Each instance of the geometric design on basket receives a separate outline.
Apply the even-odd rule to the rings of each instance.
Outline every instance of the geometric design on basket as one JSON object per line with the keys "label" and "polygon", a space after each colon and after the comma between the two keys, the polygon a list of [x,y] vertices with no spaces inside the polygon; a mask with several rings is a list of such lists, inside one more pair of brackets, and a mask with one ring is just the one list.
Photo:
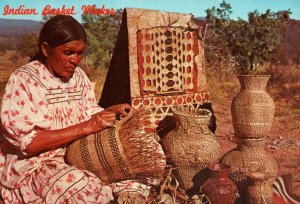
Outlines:
{"label": "geometric design on basket", "polygon": [[176,120],[178,125],[164,137],[162,143],[167,156],[175,167],[174,173],[179,182],[180,186],[185,190],[190,189],[193,185],[193,177],[210,164],[217,162],[221,156],[221,151],[220,144],[216,136],[208,128],[211,116],[211,112],[205,109],[198,109],[198,111],[176,108],[173,116]]}
{"label": "geometric design on basket", "polygon": [[[112,171],[111,167],[107,161],[107,158],[105,156],[104,148],[101,147],[106,143],[103,144],[101,140],[102,136],[100,131],[100,133],[96,132],[98,133],[95,133],[95,146],[98,157],[100,162],[105,170],[110,181],[115,179],[115,176],[113,174],[113,169]],[[83,157],[83,161],[88,160],[90,159]],[[101,178],[101,174],[100,176],[98,172],[96,175]]]}
{"label": "geometric design on basket", "polygon": [[158,124],[165,116],[169,115],[173,115],[173,113],[174,109],[178,107],[187,108],[192,110],[194,109],[198,109],[201,104],[205,103],[209,103],[210,101],[210,97],[209,92],[204,92],[200,93],[192,93],[175,95],[167,96],[150,96],[138,97],[132,98],[132,102],[131,103],[132,105],[135,109],[139,109],[143,107],[148,108],[149,108],[151,112],[148,126],[150,128],[156,128]]}
{"label": "geometric design on basket", "polygon": [[121,153],[122,150],[119,149],[122,147],[118,146],[118,143],[120,143],[120,141],[117,141],[118,137],[115,137],[116,132],[116,128],[110,128],[108,132],[108,139],[112,153],[113,156],[115,160],[120,168],[122,173],[124,176],[125,177],[135,177],[133,173],[129,170],[128,165],[127,163],[126,165],[126,159],[119,155],[123,155]]}
{"label": "geometric design on basket", "polygon": [[152,179],[161,179],[163,176],[166,163],[166,158],[161,146],[157,141],[157,139],[153,133],[145,132],[144,121],[148,118],[150,113],[149,110],[140,109],[142,110],[133,111],[119,121],[112,127],[105,129],[100,132],[83,137],[71,143],[68,147],[65,155],[66,161],[69,164],[75,166],[79,169],[89,170],[101,179],[104,183],[110,183],[128,179],[134,179],[138,181],[146,182],[146,183]]}
{"label": "geometric design on basket", "polygon": [[[81,154],[81,161],[84,163],[85,169],[90,171],[99,177],[103,181],[117,181],[120,177],[129,178],[133,178],[136,176],[131,173],[125,161],[124,154],[121,153],[122,149],[120,150],[121,147],[115,136],[115,126],[105,130],[82,138],[79,141],[80,146],[79,147]],[[95,150],[92,154],[91,149]],[[72,155],[68,154],[69,158]]]}
{"label": "geometric design on basket", "polygon": [[87,169],[93,173],[96,173],[96,171],[93,164],[92,159],[91,161],[90,156],[87,146],[87,139],[86,137],[81,140],[80,141],[81,157],[84,158],[85,158],[84,163]]}
{"label": "geometric design on basket", "polygon": [[236,137],[247,138],[260,138],[264,137],[271,128],[273,122],[275,111],[275,105],[273,100],[266,90],[266,85],[268,80],[270,76],[266,75],[256,76],[243,75],[239,75],[238,78],[240,80],[241,88],[240,93],[233,99],[232,104],[232,110],[233,126]]}
{"label": "geometric design on basket", "polygon": [[[246,106],[243,104],[236,104],[235,112],[233,113],[235,117],[234,116],[233,126],[236,137],[247,138],[259,138],[264,137],[267,132],[271,129],[273,121],[272,116],[274,112],[274,107],[271,106],[265,103],[266,104],[258,104],[256,99],[251,98],[256,102],[255,106]],[[236,118],[240,119],[237,121],[234,119]],[[264,114],[266,113],[271,113],[269,114]]]}
{"label": "geometric design on basket", "polygon": [[231,168],[231,172],[236,173],[242,173],[246,175],[251,179],[263,181],[264,180],[271,179],[275,178],[278,172],[277,163],[276,165],[276,160],[269,155],[264,148],[266,138],[254,138],[248,139],[240,138],[236,138],[237,142],[237,147],[226,153],[222,158],[222,163],[229,165]]}
{"label": "geometric design on basket", "polygon": [[138,30],[137,35],[137,46],[138,68],[141,95],[155,94],[159,95],[163,94],[180,93],[187,91],[196,91],[197,83],[197,66],[195,62],[195,57],[199,56],[198,38],[197,36],[198,30],[191,31],[181,27],[156,27],[154,28]]}

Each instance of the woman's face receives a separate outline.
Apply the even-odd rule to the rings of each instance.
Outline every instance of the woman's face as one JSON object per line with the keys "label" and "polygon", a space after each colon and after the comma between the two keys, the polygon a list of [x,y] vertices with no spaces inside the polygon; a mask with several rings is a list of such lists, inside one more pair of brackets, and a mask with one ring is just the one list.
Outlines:
{"label": "woman's face", "polygon": [[42,49],[43,53],[46,58],[46,65],[48,69],[54,76],[62,79],[63,80],[69,80],[73,75],[75,71],[76,66],[79,64],[83,56],[84,48],[85,50],[86,44],[81,40],[75,40],[68,42],[58,46],[52,48],[46,43],[42,43]]}

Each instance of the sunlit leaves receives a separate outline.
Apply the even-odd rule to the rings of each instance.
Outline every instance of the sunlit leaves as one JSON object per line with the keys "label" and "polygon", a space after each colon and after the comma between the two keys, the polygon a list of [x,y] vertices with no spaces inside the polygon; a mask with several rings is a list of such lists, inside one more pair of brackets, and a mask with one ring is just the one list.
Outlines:
{"label": "sunlit leaves", "polygon": [[206,49],[208,60],[212,61],[219,58],[223,55],[222,60],[229,60],[232,56],[235,61],[231,66],[240,72],[244,73],[255,72],[259,66],[264,66],[265,62],[270,62],[273,56],[280,51],[283,41],[283,36],[284,24],[289,18],[290,11],[286,11],[272,12],[268,10],[264,13],[260,14],[257,10],[248,13],[248,20],[239,19],[237,20],[230,19],[230,14],[232,13],[231,6],[224,1],[220,4],[220,8],[213,7],[206,10],[207,14],[207,20],[210,25],[210,35],[207,40],[208,48],[217,47],[214,50]]}

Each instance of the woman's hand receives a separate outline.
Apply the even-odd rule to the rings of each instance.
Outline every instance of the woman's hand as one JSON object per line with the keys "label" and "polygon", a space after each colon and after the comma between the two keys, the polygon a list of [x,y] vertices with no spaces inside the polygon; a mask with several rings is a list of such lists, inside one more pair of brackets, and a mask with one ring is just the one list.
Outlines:
{"label": "woman's hand", "polygon": [[129,112],[133,110],[132,106],[128,105],[130,104],[124,103],[125,104],[120,104],[111,106],[104,110],[107,110],[115,112],[116,114],[120,114],[121,117],[123,117],[127,116]]}
{"label": "woman's hand", "polygon": [[93,130],[93,132],[97,132],[111,126],[115,124],[116,120],[116,116],[115,112],[108,110],[104,110],[92,116],[90,120],[90,126]]}
{"label": "woman's hand", "polygon": [[100,131],[115,124],[116,120],[118,119],[118,115],[122,117],[123,117],[127,116],[130,111],[134,109],[128,104],[124,103],[125,104],[120,104],[111,106],[100,112],[92,116],[90,120],[90,125],[88,126],[92,129],[90,131],[93,133]]}

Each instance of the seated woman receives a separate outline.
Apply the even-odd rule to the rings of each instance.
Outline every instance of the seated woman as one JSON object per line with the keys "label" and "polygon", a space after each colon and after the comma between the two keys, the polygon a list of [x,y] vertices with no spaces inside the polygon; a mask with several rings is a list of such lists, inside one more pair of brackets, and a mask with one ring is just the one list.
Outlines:
{"label": "seated woman", "polygon": [[2,172],[0,188],[1,195],[6,203],[107,203],[113,200],[113,193],[130,191],[138,193],[143,196],[147,196],[149,192],[149,186],[131,180],[110,184],[104,184],[100,179],[90,172],[77,169],[65,163],[64,158],[67,144],[82,137],[102,130],[114,124],[116,120],[116,114],[126,115],[132,108],[127,104],[114,105],[104,110],[97,105],[93,89],[89,80],[83,70],[78,67],[86,47],[87,39],[84,28],[72,16],[55,16],[46,23],[41,30],[38,43],[39,51],[34,60],[18,69],[12,74],[6,86],[2,104],[1,113],[2,126],[4,130],[4,136],[9,143],[18,150],[13,152],[0,154],[0,173]]}

